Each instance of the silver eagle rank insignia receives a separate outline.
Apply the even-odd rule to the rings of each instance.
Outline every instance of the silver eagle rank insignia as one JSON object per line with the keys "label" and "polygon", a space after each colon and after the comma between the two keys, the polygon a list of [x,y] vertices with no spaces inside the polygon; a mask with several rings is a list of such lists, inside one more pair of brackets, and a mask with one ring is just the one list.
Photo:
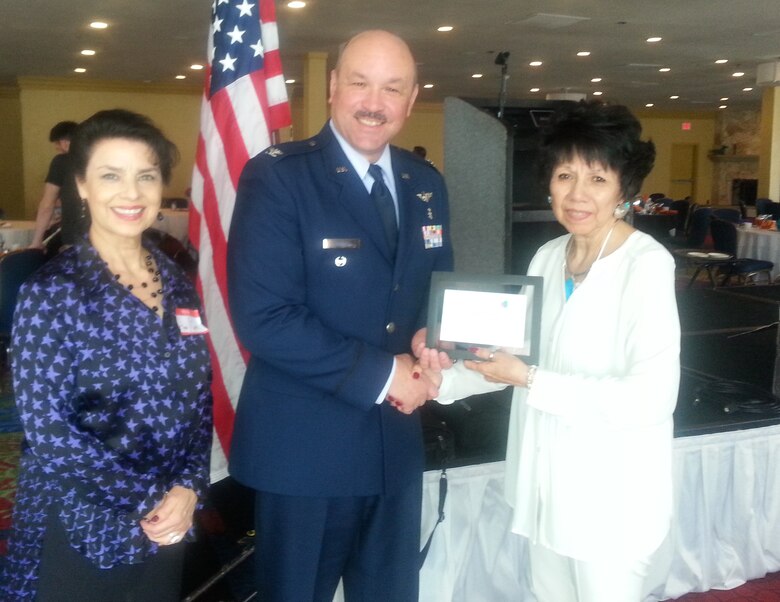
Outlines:
{"label": "silver eagle rank insignia", "polygon": [[430,192],[421,192],[416,195],[421,201],[426,203],[430,201],[434,193]]}
{"label": "silver eagle rank insignia", "polygon": [[280,156],[284,154],[284,151],[283,151],[277,147],[273,146],[272,146],[267,149],[266,148],[265,154],[266,154],[272,157],[276,157]]}

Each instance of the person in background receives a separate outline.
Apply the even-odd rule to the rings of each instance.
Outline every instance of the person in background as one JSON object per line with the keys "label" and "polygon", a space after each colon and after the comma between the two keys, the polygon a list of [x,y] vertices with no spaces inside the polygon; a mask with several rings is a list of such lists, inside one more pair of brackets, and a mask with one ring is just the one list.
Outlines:
{"label": "person in background", "polygon": [[[640,140],[641,124],[624,106],[584,102],[559,117],[541,138],[542,179],[549,184],[553,213],[569,233],[542,246],[532,260],[528,274],[544,278],[540,361],[536,367],[499,350],[475,349],[479,361],[466,361],[443,373],[439,401],[445,402],[508,384],[514,387],[506,465],[505,496],[514,509],[511,530],[528,538],[532,588],[539,602],[639,602],[651,557],[669,531],[672,509],[672,417],[678,392],[680,331],[674,288],[674,260],[651,236],[635,230],[622,219],[654,162],[654,144]],[[426,349],[423,331],[415,337],[414,347],[423,368],[436,370],[452,365],[441,351]]]}
{"label": "person in background", "polygon": [[427,155],[427,151],[425,147],[421,146],[417,145],[419,146],[414,146],[412,152],[417,155],[424,159],[426,159]]}
{"label": "person in background", "polygon": [[51,224],[57,202],[64,204],[72,204],[74,196],[78,206],[78,197],[75,191],[75,183],[73,179],[73,173],[68,152],[73,134],[78,125],[75,121],[63,121],[58,123],[50,130],[49,139],[53,144],[57,153],[51,160],[42,195],[38,205],[35,228],[31,248],[43,248],[44,237]]}
{"label": "person in background", "polygon": [[330,77],[331,119],[313,139],[273,146],[248,162],[240,179],[228,246],[228,293],[236,334],[251,355],[239,400],[230,459],[231,476],[256,491],[257,577],[262,601],[331,600],[342,575],[347,600],[417,601],[423,458],[420,418],[414,410],[437,392],[413,367],[410,340],[423,321],[431,271],[452,269],[447,192],[441,175],[418,156],[388,144],[408,118],[418,91],[414,58],[405,42],[386,31],[366,31],[354,37],[345,46]]}
{"label": "person in background", "polygon": [[92,218],[89,235],[45,264],[21,289],[15,314],[12,343],[14,390],[25,434],[5,573],[0,581],[0,600],[88,600],[137,602],[178,600],[185,539],[190,538],[194,509],[207,485],[212,430],[209,359],[198,297],[186,275],[141,235],[155,220],[178,153],[173,144],[144,116],[120,109],[97,112],[78,127],[70,150],[80,198],[84,198]]}

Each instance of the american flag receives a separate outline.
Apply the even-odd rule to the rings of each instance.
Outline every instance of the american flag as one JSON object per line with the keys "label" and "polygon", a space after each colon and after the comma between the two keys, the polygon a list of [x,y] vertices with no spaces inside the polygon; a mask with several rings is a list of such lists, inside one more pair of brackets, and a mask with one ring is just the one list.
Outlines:
{"label": "american flag", "polygon": [[214,0],[208,49],[210,62],[207,68],[191,195],[192,203],[189,226],[190,239],[198,250],[200,259],[197,285],[203,302],[210,333],[210,346],[214,376],[213,388],[215,433],[211,463],[211,482],[227,477],[227,456],[233,431],[234,411],[245,371],[247,356],[234,334],[228,308],[226,277],[226,243],[239,177],[246,162],[271,144],[271,133],[290,124],[291,120],[278,46],[274,0]]}

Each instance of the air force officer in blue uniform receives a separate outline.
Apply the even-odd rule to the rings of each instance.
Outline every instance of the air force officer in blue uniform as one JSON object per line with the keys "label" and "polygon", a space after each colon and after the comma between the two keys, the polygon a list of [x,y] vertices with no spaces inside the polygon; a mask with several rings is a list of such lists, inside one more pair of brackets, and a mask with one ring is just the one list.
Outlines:
{"label": "air force officer in blue uniform", "polygon": [[[230,462],[232,476],[257,491],[256,511],[258,584],[263,602],[330,601],[342,576],[347,600],[417,601],[423,456],[419,418],[413,410],[436,393],[435,387],[415,370],[409,353],[412,336],[423,323],[431,271],[452,269],[447,196],[442,176],[418,156],[388,145],[410,114],[417,92],[415,62],[405,42],[385,31],[359,33],[345,46],[330,79],[331,121],[313,138],[269,148],[247,164],[239,184],[228,247],[229,301],[237,334],[251,355],[238,406]],[[376,197],[391,201],[389,230]]]}

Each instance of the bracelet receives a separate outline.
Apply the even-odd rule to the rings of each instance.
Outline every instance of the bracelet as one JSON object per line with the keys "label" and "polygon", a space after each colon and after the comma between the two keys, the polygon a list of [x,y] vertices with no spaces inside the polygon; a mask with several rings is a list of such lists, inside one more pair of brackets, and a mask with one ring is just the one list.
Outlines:
{"label": "bracelet", "polygon": [[530,365],[527,372],[526,387],[529,391],[532,387],[533,383],[536,373],[538,366],[536,365]]}

